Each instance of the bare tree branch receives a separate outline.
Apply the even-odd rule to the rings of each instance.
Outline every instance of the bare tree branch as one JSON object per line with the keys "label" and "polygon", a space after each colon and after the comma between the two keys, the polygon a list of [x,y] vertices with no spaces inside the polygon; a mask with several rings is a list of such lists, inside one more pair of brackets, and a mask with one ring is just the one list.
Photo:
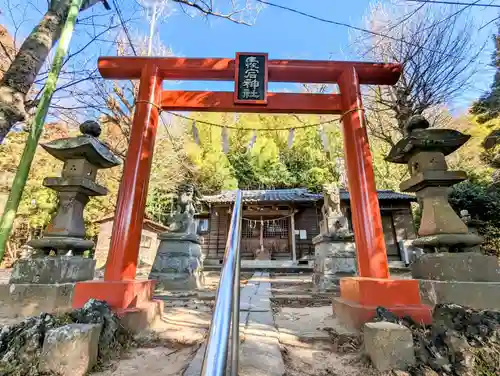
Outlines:
{"label": "bare tree branch", "polygon": [[[480,54],[485,44],[477,44],[473,20],[463,11],[442,7],[405,6],[398,0],[392,0],[388,3],[377,2],[367,20],[367,27],[379,35],[374,34],[369,40],[364,37],[358,45],[360,54],[376,61],[392,61],[401,63],[403,67],[403,75],[395,86],[382,88],[372,87],[367,90],[365,106],[368,110],[368,126],[371,134],[390,145],[394,145],[395,141],[401,137],[405,125],[411,116],[418,114],[426,114],[434,126],[441,126],[443,121],[448,122],[446,106],[450,104],[469,88],[478,69]],[[393,19],[404,20],[394,24]]]}
{"label": "bare tree branch", "polygon": [[[186,9],[183,7],[186,6],[195,9],[205,16],[212,16],[228,20],[237,24],[251,26],[252,22],[247,21],[243,16],[248,13],[249,9],[251,12],[251,1],[246,1],[244,7],[238,7],[236,1],[230,1],[232,10],[225,12],[221,12],[216,9],[213,1],[208,2],[200,0],[172,0],[173,2],[178,3],[183,11],[187,14]],[[255,14],[259,12],[261,8],[256,6],[255,10]]]}

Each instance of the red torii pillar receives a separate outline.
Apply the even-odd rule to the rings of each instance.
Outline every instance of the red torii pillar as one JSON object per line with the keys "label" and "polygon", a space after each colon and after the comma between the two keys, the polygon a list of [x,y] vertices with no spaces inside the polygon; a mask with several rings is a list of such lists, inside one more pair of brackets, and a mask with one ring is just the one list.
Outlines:
{"label": "red torii pillar", "polygon": [[135,276],[152,158],[160,108],[166,110],[234,112],[343,114],[344,149],[349,181],[349,188],[358,264],[359,277],[341,279],[341,297],[334,299],[334,312],[344,321],[358,327],[372,317],[377,306],[382,305],[400,314],[407,314],[419,321],[430,322],[430,308],[421,304],[417,280],[390,280],[385,244],[361,97],[360,84],[394,85],[400,77],[401,67],[396,64],[287,60],[268,60],[268,79],[275,82],[338,83],[341,94],[268,93],[267,104],[235,104],[233,92],[175,91],[161,91],[162,80],[212,80],[231,81],[235,79],[235,59],[213,58],[161,58],[105,57],[99,59],[99,71],[105,79],[141,79],[131,133],[130,142],[119,192],[110,251],[108,256],[104,281],[78,282],[74,295],[74,307],[81,307],[90,297],[107,300],[117,311],[133,310],[151,300],[155,281],[136,281]]}

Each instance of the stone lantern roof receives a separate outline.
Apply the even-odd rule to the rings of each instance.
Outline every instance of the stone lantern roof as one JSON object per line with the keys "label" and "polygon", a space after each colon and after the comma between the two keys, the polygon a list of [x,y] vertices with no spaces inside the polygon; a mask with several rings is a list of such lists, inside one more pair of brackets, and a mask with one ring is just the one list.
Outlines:
{"label": "stone lantern roof", "polygon": [[429,129],[429,123],[423,116],[414,116],[408,123],[405,128],[407,135],[396,144],[391,150],[389,154],[385,159],[390,162],[404,164],[408,163],[410,159],[417,151],[438,152],[446,156],[452,153],[458,149],[469,140],[471,136],[452,129]]}
{"label": "stone lantern roof", "polygon": [[81,136],[59,139],[41,145],[49,154],[62,161],[66,161],[72,159],[85,159],[98,168],[110,168],[119,165],[121,162],[102,142],[97,139],[101,132],[99,124],[93,121],[86,121],[80,125]]}

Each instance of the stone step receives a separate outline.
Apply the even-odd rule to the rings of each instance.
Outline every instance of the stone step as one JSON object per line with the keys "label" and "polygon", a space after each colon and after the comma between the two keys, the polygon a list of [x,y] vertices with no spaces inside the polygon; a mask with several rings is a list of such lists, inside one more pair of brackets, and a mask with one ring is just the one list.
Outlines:
{"label": "stone step", "polygon": [[[242,260],[241,265],[241,271],[270,271],[274,272],[287,273],[309,273],[313,271],[312,266],[306,265],[298,265],[289,260],[284,261],[272,260]],[[219,271],[222,269],[222,265],[206,264],[205,263],[204,268],[205,271]]]}

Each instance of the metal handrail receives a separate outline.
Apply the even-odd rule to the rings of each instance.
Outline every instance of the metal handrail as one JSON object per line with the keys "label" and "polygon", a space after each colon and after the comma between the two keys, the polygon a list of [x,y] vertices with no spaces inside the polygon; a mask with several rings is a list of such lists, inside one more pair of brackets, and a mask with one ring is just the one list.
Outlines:
{"label": "metal handrail", "polygon": [[[208,341],[204,356],[201,376],[222,376],[226,374],[228,349],[231,353],[231,376],[238,376],[239,350],[239,321],[240,299],[240,249],[241,229],[242,207],[242,195],[240,190],[237,190],[235,199],[225,252],[224,260],[216,298],[215,308],[211,323]],[[230,331],[232,321],[232,332],[231,345],[229,348]]]}

